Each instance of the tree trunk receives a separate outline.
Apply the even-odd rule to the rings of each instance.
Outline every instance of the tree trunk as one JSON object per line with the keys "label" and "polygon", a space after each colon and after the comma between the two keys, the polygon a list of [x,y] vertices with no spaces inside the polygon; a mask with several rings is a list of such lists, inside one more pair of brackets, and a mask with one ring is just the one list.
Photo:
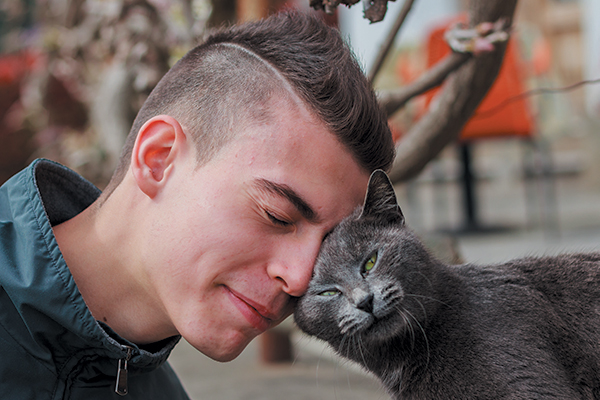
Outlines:
{"label": "tree trunk", "polygon": [[[507,44],[496,44],[497,50],[491,53],[481,55],[470,59],[447,78],[441,93],[435,101],[431,103],[428,113],[415,124],[401,140],[397,149],[396,159],[389,175],[393,182],[405,181],[416,176],[430,160],[436,157],[446,145],[458,139],[462,129],[487,93],[494,81],[500,69]],[[501,18],[506,18],[512,22],[517,0],[471,0],[469,6],[470,26],[474,26],[482,22],[494,22]]]}

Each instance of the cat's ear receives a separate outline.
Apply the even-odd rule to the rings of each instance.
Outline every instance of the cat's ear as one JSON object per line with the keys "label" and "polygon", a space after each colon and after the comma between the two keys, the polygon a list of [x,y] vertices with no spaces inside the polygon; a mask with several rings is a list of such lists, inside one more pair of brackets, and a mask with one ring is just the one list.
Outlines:
{"label": "cat's ear", "polygon": [[404,217],[400,208],[397,202],[393,186],[386,173],[381,170],[375,170],[370,177],[366,196],[362,212],[359,218],[374,218],[384,223],[397,224],[404,224]]}

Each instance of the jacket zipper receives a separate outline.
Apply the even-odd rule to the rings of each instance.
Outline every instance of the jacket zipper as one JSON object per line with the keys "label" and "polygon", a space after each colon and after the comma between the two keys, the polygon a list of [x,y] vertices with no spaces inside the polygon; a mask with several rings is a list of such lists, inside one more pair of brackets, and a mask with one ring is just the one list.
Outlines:
{"label": "jacket zipper", "polygon": [[131,358],[132,348],[128,346],[125,346],[127,350],[126,358],[118,360],[118,368],[116,382],[115,391],[118,395],[123,396],[127,395],[128,391],[128,386],[127,377],[128,373],[127,369],[128,365],[128,362]]}

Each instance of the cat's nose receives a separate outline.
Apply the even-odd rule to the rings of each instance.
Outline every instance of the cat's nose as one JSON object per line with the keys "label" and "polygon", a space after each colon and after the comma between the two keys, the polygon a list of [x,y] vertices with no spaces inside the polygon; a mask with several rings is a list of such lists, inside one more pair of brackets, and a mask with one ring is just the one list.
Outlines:
{"label": "cat's nose", "polygon": [[373,293],[367,292],[359,288],[355,288],[352,293],[353,299],[357,308],[368,313],[372,313],[373,309],[373,301],[374,297]]}

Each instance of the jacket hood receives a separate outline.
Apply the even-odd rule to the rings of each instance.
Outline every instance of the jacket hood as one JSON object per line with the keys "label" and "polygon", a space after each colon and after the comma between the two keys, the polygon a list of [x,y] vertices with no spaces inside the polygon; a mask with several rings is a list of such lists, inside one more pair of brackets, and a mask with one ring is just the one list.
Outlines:
{"label": "jacket hood", "polygon": [[0,321],[11,321],[3,326],[28,354],[33,354],[42,363],[52,370],[58,365],[76,364],[81,357],[97,357],[106,359],[106,363],[99,363],[102,374],[116,375],[117,360],[125,358],[130,350],[129,366],[132,373],[155,369],[166,361],[172,349],[178,341],[179,337],[170,338],[158,343],[142,348],[120,337],[106,325],[95,320],[85,303],[62,256],[52,230],[52,226],[71,218],[89,206],[100,194],[99,189],[72,171],[56,163],[46,160],[36,160],[27,168],[7,181],[0,189]]}

